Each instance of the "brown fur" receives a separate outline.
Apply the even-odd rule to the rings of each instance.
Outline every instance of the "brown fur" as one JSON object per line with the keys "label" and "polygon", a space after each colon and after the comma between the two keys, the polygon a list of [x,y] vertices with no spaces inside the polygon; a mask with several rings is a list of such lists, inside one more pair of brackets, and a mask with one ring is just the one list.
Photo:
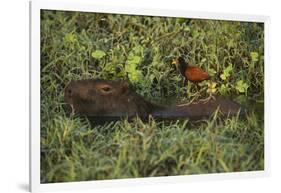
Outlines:
{"label": "brown fur", "polygon": [[93,80],[78,80],[76,81],[71,81],[67,86],[65,90],[65,99],[66,103],[73,107],[74,112],[80,115],[85,115],[89,117],[103,117],[112,118],[133,117],[138,115],[140,117],[147,118],[150,114],[156,118],[165,119],[199,119],[210,116],[215,110],[219,109],[224,115],[231,114],[235,114],[242,109],[242,113],[245,110],[237,103],[221,97],[216,97],[216,100],[211,100],[206,103],[201,102],[184,105],[178,105],[167,107],[154,104],[146,100],[132,89],[126,81]]}

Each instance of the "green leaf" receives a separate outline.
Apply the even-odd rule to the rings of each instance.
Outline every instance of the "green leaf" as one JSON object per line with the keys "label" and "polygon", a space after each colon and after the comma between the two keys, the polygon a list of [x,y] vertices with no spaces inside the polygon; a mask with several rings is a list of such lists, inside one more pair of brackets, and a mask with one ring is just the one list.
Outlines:
{"label": "green leaf", "polygon": [[208,85],[207,93],[215,93],[217,89],[216,87],[217,83],[213,82],[209,82]]}
{"label": "green leaf", "polygon": [[225,73],[229,75],[229,74],[232,70],[233,68],[231,63],[224,71]]}
{"label": "green leaf", "polygon": [[77,38],[75,34],[71,33],[67,33],[64,38],[64,42],[67,43],[73,43],[78,40],[77,39]]}
{"label": "green leaf", "polygon": [[253,62],[257,62],[259,58],[259,54],[256,52],[252,52],[250,53],[251,59]]}
{"label": "green leaf", "polygon": [[227,78],[225,74],[221,74],[220,77],[222,80],[226,80],[226,78]]}
{"label": "green leaf", "polygon": [[230,89],[228,86],[228,83],[224,84],[222,84],[219,91],[221,91],[219,92],[223,95],[227,94]]}
{"label": "green leaf", "polygon": [[154,80],[155,76],[156,75],[152,74],[149,76],[150,81],[152,82]]}
{"label": "green leaf", "polygon": [[104,57],[106,54],[104,51],[100,50],[95,50],[97,51],[92,52],[91,56],[96,59],[100,59]]}
{"label": "green leaf", "polygon": [[125,67],[125,71],[127,72],[129,79],[132,83],[136,83],[140,81],[141,80],[143,76],[141,71],[137,69],[137,66],[141,60],[141,57],[139,56],[130,55],[128,59],[127,64]]}
{"label": "green leaf", "polygon": [[235,45],[234,40],[230,40],[227,42],[227,46],[230,48],[234,47]]}
{"label": "green leaf", "polygon": [[190,31],[190,27],[188,26],[186,26],[183,30],[186,32]]}
{"label": "green leaf", "polygon": [[137,64],[140,62],[141,58],[142,57],[136,56],[130,56],[128,59],[129,64],[130,63]]}
{"label": "green leaf", "polygon": [[226,80],[230,75],[230,73],[232,70],[233,68],[231,63],[230,65],[223,70],[223,74],[220,75],[220,77],[222,80]]}
{"label": "green leaf", "polygon": [[206,57],[205,59],[204,57],[201,61],[201,63],[203,63],[207,61]]}
{"label": "green leaf", "polygon": [[218,72],[212,68],[211,68],[207,70],[209,71],[208,72],[210,76],[213,76]]}
{"label": "green leaf", "polygon": [[200,34],[199,34],[198,30],[194,29],[196,30],[192,30],[192,36],[193,38],[197,38]]}
{"label": "green leaf", "polygon": [[236,82],[236,86],[235,87],[236,90],[241,93],[245,93],[247,91],[248,87],[249,87],[247,83],[246,83],[242,80],[240,80]]}
{"label": "green leaf", "polygon": [[132,48],[134,54],[137,55],[141,55],[143,53],[144,49],[142,46],[138,45]]}
{"label": "green leaf", "polygon": [[185,22],[187,19],[183,18],[177,18],[177,20],[176,18],[177,22],[181,24]]}
{"label": "green leaf", "polygon": [[128,63],[125,67],[125,71],[127,72],[129,80],[133,83],[136,83],[140,81],[142,77],[142,74],[140,70],[137,70],[137,66],[136,63]]}

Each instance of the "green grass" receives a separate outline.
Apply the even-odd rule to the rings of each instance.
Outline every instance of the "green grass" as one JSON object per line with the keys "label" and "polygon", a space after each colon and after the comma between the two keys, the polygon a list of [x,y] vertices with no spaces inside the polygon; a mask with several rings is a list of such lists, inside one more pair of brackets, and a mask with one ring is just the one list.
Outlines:
{"label": "green grass", "polygon": [[[264,63],[263,24],[242,22],[135,16],[55,11],[41,11],[41,183],[108,179],[155,176],[161,176],[264,170],[264,126],[263,113]],[[178,103],[206,97],[207,83],[201,83],[199,91],[193,83],[186,86],[179,73],[170,61],[183,53],[190,63],[201,67],[212,75],[212,81],[216,83],[215,94],[230,97],[248,107],[249,112],[244,118],[234,117],[222,118],[216,113],[208,119],[195,122],[187,121],[172,122],[166,121],[156,121],[151,117],[147,123],[137,118],[130,122],[126,120],[111,122],[101,126],[92,126],[86,118],[67,116],[64,107],[63,90],[70,80],[97,78],[113,80],[118,79],[128,79],[139,93],[149,100],[164,104]]]}

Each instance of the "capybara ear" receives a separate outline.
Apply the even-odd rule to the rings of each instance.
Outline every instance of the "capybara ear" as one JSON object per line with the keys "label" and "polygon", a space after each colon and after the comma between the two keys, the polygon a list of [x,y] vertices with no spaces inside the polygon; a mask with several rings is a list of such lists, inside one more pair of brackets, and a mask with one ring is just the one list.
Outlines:
{"label": "capybara ear", "polygon": [[127,93],[129,89],[130,84],[129,83],[128,81],[123,81],[121,82],[121,86],[120,90],[122,94],[125,93]]}

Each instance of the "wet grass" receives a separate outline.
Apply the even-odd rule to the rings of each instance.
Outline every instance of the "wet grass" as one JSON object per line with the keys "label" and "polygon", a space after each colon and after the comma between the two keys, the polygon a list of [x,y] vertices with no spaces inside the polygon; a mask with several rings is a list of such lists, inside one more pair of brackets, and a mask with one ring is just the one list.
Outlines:
{"label": "wet grass", "polygon": [[[140,177],[197,174],[225,172],[264,170],[263,102],[264,70],[263,49],[263,24],[257,23],[171,18],[151,17],[86,13],[51,11],[42,11],[41,22],[41,183],[93,180]],[[171,122],[156,121],[151,117],[147,123],[137,118],[130,122],[123,120],[99,126],[92,126],[86,118],[68,116],[64,109],[63,90],[69,81],[75,79],[98,78],[114,80],[119,79],[128,79],[140,94],[151,100],[159,103],[186,102],[196,98],[203,98],[207,96],[208,84],[204,82],[197,87],[193,84],[186,85],[176,68],[171,63],[172,58],[184,54],[190,63],[199,66],[209,72],[215,85],[211,90],[216,94],[232,98],[249,108],[249,112],[244,118],[234,117],[222,118],[216,113],[208,119],[196,122],[186,121]]]}

